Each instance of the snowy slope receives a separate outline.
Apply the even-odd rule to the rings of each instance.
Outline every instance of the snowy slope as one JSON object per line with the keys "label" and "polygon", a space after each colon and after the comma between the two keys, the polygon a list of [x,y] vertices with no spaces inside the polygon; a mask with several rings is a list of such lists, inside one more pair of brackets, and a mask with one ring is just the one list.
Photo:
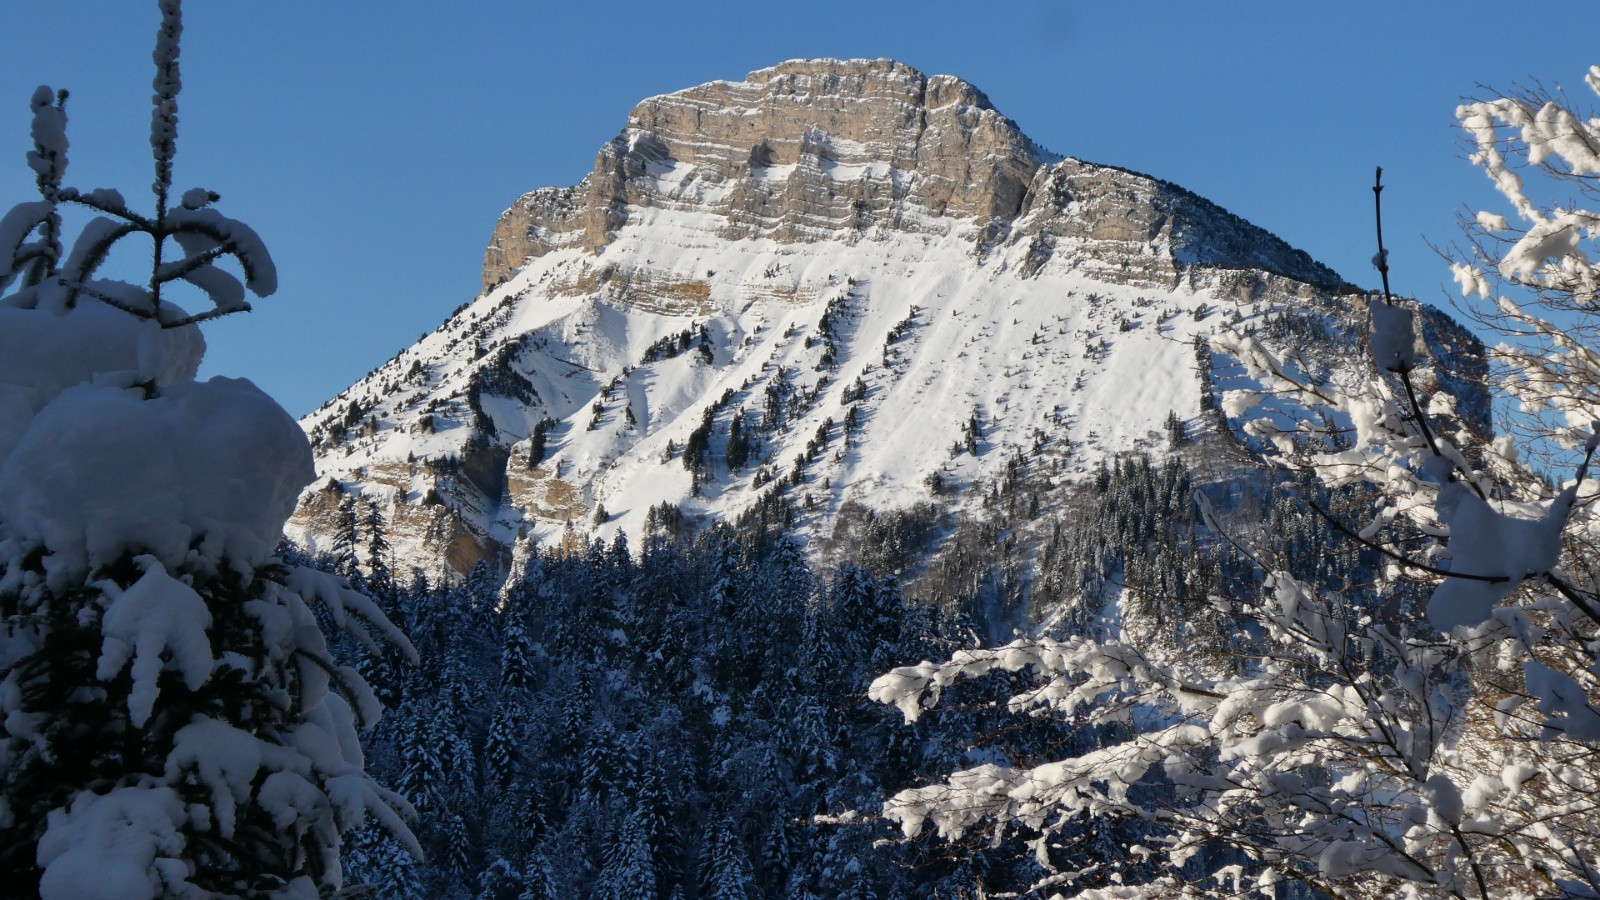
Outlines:
{"label": "snowy slope", "polygon": [[[1194,337],[1291,310],[1340,319],[1351,304],[1334,273],[1218,207],[1154,178],[1043,154],[1019,133],[1007,140],[1030,175],[1013,211],[1001,216],[927,210],[916,198],[923,172],[887,139],[877,147],[821,134],[802,114],[815,106],[818,121],[832,121],[828,97],[808,92],[805,104],[759,122],[762,106],[740,117],[741,140],[782,147],[782,129],[804,127],[793,164],[719,166],[704,147],[719,135],[702,135],[694,150],[645,127],[637,109],[623,135],[603,148],[595,175],[556,204],[548,190],[531,194],[506,214],[490,258],[504,258],[506,220],[531,236],[519,266],[433,332],[305,419],[323,477],[303,498],[289,535],[325,548],[341,494],[356,490],[389,515],[398,558],[436,575],[509,559],[518,543],[559,541],[566,532],[639,539],[651,507],[671,503],[691,518],[732,520],[776,489],[800,511],[800,526],[823,535],[840,503],[854,499],[881,511],[925,501],[963,505],[969,486],[995,478],[1017,453],[1047,461],[1055,481],[1071,481],[1110,454],[1162,446],[1169,414],[1203,428]],[[890,198],[866,220],[822,228],[839,197],[874,194],[873,178]],[[603,239],[573,229],[602,177],[622,179],[605,194]],[[733,417],[754,444],[743,465],[728,464]],[[685,446],[706,445],[698,477],[684,463]],[[535,431],[542,420],[543,456],[529,465]],[[668,105],[714,85],[644,102]],[[827,73],[863,63],[806,63]],[[842,132],[873,126],[845,121]]]}

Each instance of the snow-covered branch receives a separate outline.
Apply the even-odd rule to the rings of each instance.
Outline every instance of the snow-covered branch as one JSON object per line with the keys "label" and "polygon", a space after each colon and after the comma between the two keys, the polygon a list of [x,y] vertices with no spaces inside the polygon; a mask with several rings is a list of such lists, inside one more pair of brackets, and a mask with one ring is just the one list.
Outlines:
{"label": "snow-covered branch", "polygon": [[[1527,171],[1575,184],[1591,199],[1600,165],[1600,119],[1583,117],[1550,97],[1515,96],[1464,105],[1457,112],[1474,154],[1524,226],[1489,211],[1475,218],[1475,255],[1451,267],[1465,295],[1485,301],[1478,319],[1504,333],[1492,389],[1561,427],[1540,434],[1579,450],[1554,487],[1523,461],[1529,449],[1508,436],[1491,440],[1452,420],[1454,405],[1419,341],[1416,304],[1387,296],[1388,257],[1380,241],[1376,258],[1386,291],[1365,301],[1371,366],[1320,378],[1291,354],[1278,354],[1250,333],[1221,334],[1211,349],[1238,364],[1255,387],[1223,392],[1220,409],[1275,466],[1305,474],[1329,489],[1360,486],[1369,513],[1350,523],[1307,501],[1358,546],[1373,550],[1385,577],[1368,586],[1322,585],[1268,572],[1259,595],[1232,598],[1241,636],[1231,667],[1120,637],[1040,635],[894,670],[873,682],[870,697],[898,707],[908,721],[929,714],[956,682],[1008,671],[1027,683],[1008,703],[1012,711],[1073,721],[1087,737],[1082,752],[1027,764],[984,763],[894,795],[883,810],[909,836],[931,827],[947,839],[984,827],[1028,833],[1042,865],[1071,829],[1140,822],[1150,837],[1125,858],[1055,872],[1039,887],[1083,897],[1274,895],[1278,885],[1295,881],[1327,896],[1599,896],[1600,813],[1600,613],[1589,466],[1599,440],[1600,362],[1592,249],[1600,213],[1536,200]],[[1336,425],[1345,440],[1321,440]],[[1600,66],[1587,79],[1600,93]]]}
{"label": "snow-covered branch", "polygon": [[[382,641],[415,660],[415,649],[370,600],[336,579],[285,568],[274,554],[299,493],[314,476],[310,446],[296,422],[268,396],[243,379],[195,380],[205,347],[194,322],[247,309],[245,290],[264,297],[277,287],[271,258],[254,230],[209,208],[215,193],[190,190],[177,209],[166,208],[177,135],[179,0],[161,0],[151,141],[157,167],[155,215],[136,215],[114,190],[83,192],[61,185],[66,163],[64,96],[41,87],[33,96],[33,167],[42,197],[0,216],[0,293],[0,346],[0,864],[7,894],[47,897],[325,896],[341,890],[340,835],[373,822],[420,854],[405,824],[412,807],[367,775],[356,730],[378,719],[379,702],[355,669],[335,663],[311,604],[369,646]],[[155,242],[150,279],[141,286],[97,277],[109,255],[135,234]],[[62,260],[58,207],[65,201],[97,211]],[[212,308],[191,316],[162,296],[161,288],[179,280],[203,289]],[[214,265],[227,255],[239,260],[243,282]],[[178,260],[161,261],[168,242],[183,250]]]}

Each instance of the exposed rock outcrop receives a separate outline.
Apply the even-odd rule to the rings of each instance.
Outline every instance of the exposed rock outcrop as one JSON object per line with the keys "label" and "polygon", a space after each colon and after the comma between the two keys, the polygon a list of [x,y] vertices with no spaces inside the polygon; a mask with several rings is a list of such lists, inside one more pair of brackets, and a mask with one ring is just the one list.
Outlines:
{"label": "exposed rock outcrop", "polygon": [[1132,172],[1053,156],[1036,145],[969,83],[949,75],[929,76],[891,60],[796,60],[752,73],[742,82],[719,81],[645,100],[634,108],[623,132],[600,148],[592,174],[574,188],[536,190],[518,199],[498,221],[485,255],[484,289],[500,284],[528,261],[560,247],[603,248],[628,221],[651,209],[706,213],[709,226],[725,239],[768,238],[781,242],[877,239],[896,233],[943,232],[962,222],[974,224],[980,253],[993,243],[1028,241],[1032,268],[1066,250],[1115,282],[1171,286],[1190,267],[1257,268],[1313,284],[1338,285],[1341,279],[1309,257],[1216,206],[1178,187]]}
{"label": "exposed rock outcrop", "polygon": [[1306,343],[1321,366],[1355,365],[1363,310],[1336,274],[1274,236],[1180,187],[1137,173],[1046,153],[968,83],[885,60],[802,60],[642,101],[579,185],[529,192],[501,216],[485,255],[485,293],[304,421],[331,489],[307,492],[288,532],[314,550],[325,549],[340,497],[353,491],[385,512],[398,565],[449,578],[483,562],[499,568],[537,544],[582,550],[589,537],[642,536],[654,523],[783,522],[815,537],[848,502],[884,509],[922,503],[965,510],[1024,458],[1065,490],[1104,460],[1163,444],[1169,418],[1216,423],[1201,356],[1208,335],[1239,326]]}

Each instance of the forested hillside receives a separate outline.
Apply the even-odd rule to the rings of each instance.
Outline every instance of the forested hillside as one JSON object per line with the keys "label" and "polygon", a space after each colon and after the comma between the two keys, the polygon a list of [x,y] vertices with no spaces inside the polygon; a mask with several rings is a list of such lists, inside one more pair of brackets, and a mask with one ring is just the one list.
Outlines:
{"label": "forested hillside", "polygon": [[[412,637],[424,662],[416,668],[345,645],[346,658],[376,684],[388,712],[364,741],[370,767],[417,806],[427,860],[414,861],[392,841],[364,832],[345,850],[348,872],[395,897],[879,897],[963,897],[1027,887],[1047,873],[1029,854],[1027,833],[949,844],[927,836],[905,843],[874,813],[894,790],[951,769],[987,762],[1021,767],[1063,752],[1087,752],[1120,729],[1100,723],[1011,719],[1002,702],[1027,682],[1006,674],[953,688],[944,712],[909,723],[865,694],[876,673],[960,651],[993,624],[982,620],[992,585],[942,598],[908,596],[893,574],[874,575],[853,561],[817,572],[785,531],[655,529],[641,544],[574,540],[531,557],[503,585],[482,566],[462,583],[446,587],[390,574],[383,518],[351,505],[345,518],[344,557],[323,557],[322,566],[348,572]],[[1238,665],[1242,623],[1212,598],[1253,592],[1265,572],[1201,520],[1190,473],[1180,461],[1133,457],[1100,470],[1074,510],[1055,516],[1042,577],[1079,602],[1060,604],[1056,627],[1083,634],[1142,633],[1154,647],[1210,660],[1221,671]],[[1294,498],[1302,490],[1333,503],[1325,490],[1264,482],[1246,512],[1308,576],[1369,579],[1375,556],[1330,532]],[[1074,866],[1146,836],[1145,829],[1088,824],[1047,854],[1054,865]],[[871,550],[880,571],[917,558],[914,546],[897,560]],[[379,563],[369,575],[351,566],[355,553]]]}

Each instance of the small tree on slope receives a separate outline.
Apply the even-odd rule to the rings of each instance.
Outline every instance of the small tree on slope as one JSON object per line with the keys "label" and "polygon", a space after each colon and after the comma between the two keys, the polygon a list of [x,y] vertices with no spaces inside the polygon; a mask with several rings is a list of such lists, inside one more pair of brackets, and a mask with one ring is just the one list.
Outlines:
{"label": "small tree on slope", "polygon": [[[1353,440],[1321,441],[1319,416],[1291,430],[1262,417],[1245,429],[1330,485],[1366,484],[1375,502],[1368,522],[1327,521],[1384,558],[1383,582],[1344,597],[1276,571],[1259,599],[1217,603],[1243,607],[1257,656],[1240,675],[1120,640],[1027,638],[1002,648],[961,652],[948,661],[897,669],[874,682],[870,694],[916,719],[952,681],[996,670],[1031,673],[1036,685],[1011,700],[1013,710],[1109,726],[1097,750],[1026,769],[980,766],[896,795],[885,809],[912,836],[929,823],[949,837],[982,824],[1032,829],[1042,862],[1085,819],[1135,819],[1152,824],[1155,838],[1125,855],[1056,874],[1041,885],[1081,897],[1273,895],[1288,881],[1334,897],[1600,897],[1600,610],[1589,463],[1600,441],[1600,357],[1578,335],[1594,335],[1600,272],[1592,257],[1600,212],[1530,200],[1522,174],[1537,174],[1594,202],[1600,166],[1600,123],[1546,97],[1525,95],[1463,105],[1457,112],[1475,154],[1522,223],[1482,212],[1473,257],[1455,264],[1456,278],[1487,321],[1513,337],[1498,353],[1496,388],[1520,401],[1549,444],[1568,447],[1572,476],[1554,489],[1517,462],[1508,439],[1484,447],[1465,429],[1448,434],[1449,395],[1421,395],[1412,309],[1388,297],[1387,256],[1378,240],[1384,295],[1370,300],[1372,370],[1354,383],[1322,383],[1244,334],[1218,341],[1269,389],[1330,415]],[[1224,405],[1247,410],[1249,398],[1224,398]],[[1600,66],[1587,79],[1600,94]],[[1167,864],[1148,876],[1150,857]]]}
{"label": "small tree on slope", "polygon": [[[67,188],[66,95],[42,87],[33,95],[33,150],[27,155],[42,196],[0,217],[0,342],[0,881],[6,894],[63,898],[184,896],[317,896],[340,888],[339,835],[372,819],[415,849],[404,823],[407,804],[365,775],[355,728],[377,717],[377,704],[357,674],[332,662],[309,603],[365,641],[411,647],[370,602],[334,578],[285,566],[273,554],[298,493],[312,478],[311,450],[293,419],[247,380],[194,380],[204,347],[196,322],[247,309],[245,290],[264,297],[276,288],[272,261],[253,229],[214,211],[215,193],[194,188],[172,203],[181,20],[178,0],[161,0],[151,141],[156,172],[154,214],[136,213],[116,191]],[[148,281],[138,286],[97,276],[109,254],[137,234],[138,254],[152,260]],[[64,253],[60,206],[82,206],[96,214]],[[207,308],[191,315],[168,296],[182,282],[202,290]],[[216,265],[227,257],[240,264],[244,282]]]}

